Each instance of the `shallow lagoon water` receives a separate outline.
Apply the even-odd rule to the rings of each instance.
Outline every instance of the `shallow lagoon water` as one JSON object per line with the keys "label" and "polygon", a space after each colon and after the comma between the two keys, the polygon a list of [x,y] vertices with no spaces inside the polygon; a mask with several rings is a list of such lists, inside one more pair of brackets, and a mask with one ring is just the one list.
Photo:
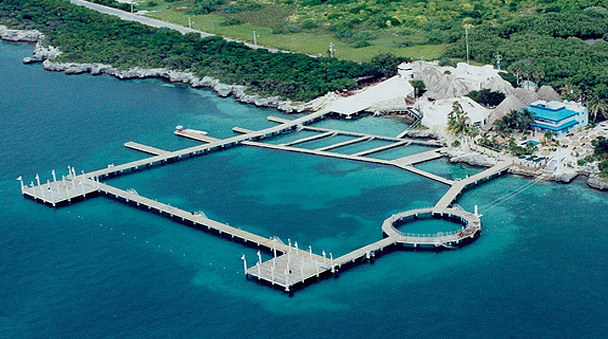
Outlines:
{"label": "shallow lagoon water", "polygon": [[[54,210],[20,197],[16,176],[22,175],[31,181],[36,172],[49,179],[51,169],[70,165],[89,170],[144,157],[121,145],[130,140],[172,150],[195,144],[172,135],[175,124],[208,130],[211,136],[230,137],[234,126],[254,129],[272,125],[265,118],[280,112],[247,106],[216,97],[212,92],[165,84],[156,80],[120,81],[104,76],[71,76],[43,71],[39,65],[21,65],[21,58],[31,53],[32,45],[1,43],[0,48],[0,103],[3,107],[0,155],[1,227],[0,337],[221,337],[230,336],[323,337],[450,336],[473,337],[501,336],[520,337],[602,337],[608,329],[607,302],[608,202],[607,194],[589,189],[581,181],[568,185],[537,183],[515,176],[500,177],[464,193],[456,203],[468,210],[479,204],[484,230],[479,240],[461,250],[437,252],[395,252],[308,287],[290,296],[244,279],[240,255],[255,258],[254,250],[102,197]],[[397,170],[324,158],[242,147],[115,179],[118,186],[135,188],[143,194],[187,208],[202,209],[218,220],[293,239],[338,253],[358,243],[381,238],[379,222],[390,213],[434,203],[448,188]],[[384,121],[388,121],[387,134],[399,131],[393,120],[352,120],[354,124],[372,122],[380,135]],[[510,199],[500,199],[524,188]]]}

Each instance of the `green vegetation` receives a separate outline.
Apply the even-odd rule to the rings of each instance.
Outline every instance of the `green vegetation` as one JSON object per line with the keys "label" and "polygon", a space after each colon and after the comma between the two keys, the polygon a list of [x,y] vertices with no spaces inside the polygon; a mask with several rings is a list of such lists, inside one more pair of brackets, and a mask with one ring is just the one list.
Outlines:
{"label": "green vegetation", "polygon": [[555,138],[555,134],[550,131],[545,131],[544,135],[539,141],[541,145],[546,146],[551,146],[549,147],[555,146],[559,146],[559,141]]}
{"label": "green vegetation", "polygon": [[[466,25],[469,35],[469,57],[473,63],[495,63],[497,53],[502,56],[501,66],[516,74],[505,73],[504,78],[516,85],[524,80],[532,80],[541,85],[552,85],[567,99],[583,100],[590,109],[592,120],[597,121],[608,118],[608,68],[603,66],[608,58],[608,0],[474,0],[470,1],[426,0],[263,0],[154,0],[138,4],[137,9],[151,10],[149,15],[185,26],[191,16],[194,28],[223,36],[249,41],[253,38],[252,31],[259,33],[258,43],[265,46],[325,56],[330,42],[334,44],[336,58],[344,60],[368,61],[380,53],[390,53],[397,57],[439,59],[442,65],[453,65],[455,61],[466,59],[464,32]],[[1,3],[6,8],[20,6],[29,7],[36,6],[52,8],[46,18],[38,17],[32,18],[5,10],[4,18],[9,18],[13,26],[18,22],[37,21],[36,27],[48,26],[54,39],[58,40],[60,30],[83,29],[77,25],[68,29],[62,26],[66,20],[55,14],[58,8],[65,8],[70,15],[76,12],[59,0],[9,1]],[[237,67],[242,54],[226,52],[223,56],[230,56],[229,60],[211,64],[196,57],[192,62],[201,71],[211,68],[213,74],[224,74],[223,81],[247,84],[264,94],[266,86],[259,86]],[[269,92],[297,98],[310,98],[314,88],[336,88],[352,86],[352,82],[345,81],[341,75],[318,78],[319,73],[314,73],[309,77],[300,78],[288,73],[282,81],[290,81],[310,89],[289,89],[283,94],[275,88]],[[73,44],[84,50],[69,52],[80,61],[88,54],[87,47],[98,47],[94,39],[91,44],[85,39]],[[176,57],[163,55],[152,57],[143,55],[142,64],[172,63]],[[129,55],[133,46],[127,46],[126,53],[114,48],[101,48],[102,53],[111,49],[117,59],[124,59],[123,54]],[[269,69],[255,62],[253,78]],[[348,71],[350,78],[368,71]],[[120,7],[110,0],[94,0]],[[322,81],[334,84],[323,87],[316,86]],[[147,41],[139,41],[137,47],[150,45]],[[92,17],[79,11],[85,21]],[[91,26],[83,36],[90,36]],[[189,58],[187,51],[181,58]],[[108,32],[114,39],[117,34]],[[155,49],[157,42],[150,42]],[[185,61],[178,58],[178,65]],[[183,42],[173,41],[177,46]],[[312,81],[311,85],[302,83]]]}
{"label": "green vegetation", "polygon": [[507,150],[510,152],[514,155],[518,156],[525,155],[531,155],[537,150],[537,146],[531,143],[526,143],[525,146],[520,146],[516,144],[515,140],[512,138],[508,140]]}
{"label": "green vegetation", "polygon": [[361,64],[329,58],[313,58],[302,54],[284,53],[273,53],[263,49],[251,49],[240,43],[228,42],[219,37],[200,38],[196,33],[184,35],[169,29],[156,29],[94,12],[61,0],[7,0],[0,3],[0,21],[13,27],[38,29],[46,34],[48,44],[59,47],[63,52],[58,61],[79,62],[95,62],[113,65],[122,68],[137,66],[149,68],[162,67],[171,69],[190,70],[200,76],[214,76],[224,83],[247,85],[250,91],[266,95],[274,95],[297,100],[308,100],[330,91],[356,87],[355,78],[362,76],[383,74],[393,72],[392,67],[402,59],[389,54],[381,55],[371,63]]}
{"label": "green vegetation", "polygon": [[89,0],[92,2],[96,3],[115,8],[120,9],[124,11],[129,11],[131,10],[131,6],[129,4],[125,3],[118,2],[114,0]]}
{"label": "green vegetation", "polygon": [[600,176],[608,180],[608,139],[601,136],[591,142],[594,147],[594,152],[592,156],[592,160],[599,160],[598,168],[600,171]]}
{"label": "green vegetation", "polygon": [[467,115],[463,110],[461,106],[458,102],[454,102],[452,109],[448,114],[448,120],[447,127],[448,131],[454,135],[459,136],[465,135],[475,137],[478,133],[478,129],[472,126],[469,126],[469,119]]}
{"label": "green vegetation", "polygon": [[502,147],[498,141],[497,142],[496,136],[490,136],[489,134],[485,133],[476,141],[478,143],[477,144],[492,150],[499,152],[502,150]]}
{"label": "green vegetation", "polygon": [[[466,59],[464,27],[468,26],[470,59],[473,63],[494,64],[496,54],[502,55],[501,66],[517,74],[517,77],[506,75],[507,80],[515,84],[524,80],[532,80],[541,85],[550,85],[559,90],[568,99],[590,100],[594,95],[600,98],[608,98],[608,69],[603,65],[608,57],[608,0],[507,0],[503,1],[487,0],[458,1],[384,0],[254,0],[255,7],[248,9],[246,5],[253,2],[241,0],[223,0],[223,4],[216,6],[214,13],[194,17],[196,28],[239,39],[251,40],[253,29],[260,34],[259,43],[267,46],[324,55],[330,41],[335,44],[337,58],[361,61],[369,60],[379,52],[390,52],[397,56],[414,58],[439,59],[443,65],[454,64],[452,59],[461,60]],[[169,2],[165,0],[152,15],[162,19],[184,24],[188,13],[198,0],[180,0]],[[244,24],[228,26],[213,24],[236,17]],[[243,7],[242,11],[223,10],[236,5]],[[596,114],[598,120],[604,118],[604,114]]]}
{"label": "green vegetation", "polygon": [[496,91],[492,91],[488,89],[481,89],[483,90],[469,92],[466,96],[470,97],[473,100],[482,105],[486,107],[490,107],[492,108],[497,106],[504,100],[506,96],[501,92]]}
{"label": "green vegetation", "polygon": [[533,130],[533,123],[534,119],[532,113],[526,109],[518,111],[512,110],[509,112],[499,120],[495,121],[494,125],[496,131],[499,135],[506,136],[516,131],[524,133],[528,132]]}

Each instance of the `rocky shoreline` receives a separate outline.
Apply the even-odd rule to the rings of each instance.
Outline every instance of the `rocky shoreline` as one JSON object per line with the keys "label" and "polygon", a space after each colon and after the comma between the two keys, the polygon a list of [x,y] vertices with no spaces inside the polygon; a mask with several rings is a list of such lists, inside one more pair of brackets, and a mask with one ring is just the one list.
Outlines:
{"label": "rocky shoreline", "polygon": [[[600,190],[608,190],[608,183],[596,174],[597,171],[586,168],[558,173],[557,174],[544,172],[542,168],[536,169],[530,169],[514,165],[510,167],[509,172],[511,174],[534,178],[542,178],[561,183],[569,183],[580,176],[588,177],[585,181],[589,187]],[[474,151],[467,151],[461,148],[451,147],[447,147],[440,152],[448,158],[451,163],[464,163],[472,166],[489,168],[497,163],[496,159]]]}
{"label": "rocky shoreline", "polygon": [[269,97],[246,93],[247,87],[242,85],[230,85],[222,83],[217,79],[209,76],[199,77],[192,72],[171,70],[163,68],[148,69],[136,67],[125,70],[114,67],[110,65],[95,63],[64,63],[52,61],[62,53],[57,47],[44,45],[44,34],[34,30],[11,30],[4,26],[0,25],[0,39],[15,42],[23,42],[36,43],[33,56],[24,58],[22,62],[27,63],[41,62],[45,70],[61,72],[68,74],[74,74],[89,73],[93,75],[107,74],[122,80],[132,79],[155,78],[165,79],[170,82],[186,84],[196,88],[209,88],[217,92],[220,97],[232,96],[239,102],[258,106],[275,108],[286,113],[300,113],[311,109],[306,103],[295,102],[288,100],[283,100],[277,96]]}
{"label": "rocky shoreline", "polygon": [[[219,96],[226,97],[231,95],[239,102],[258,106],[275,108],[287,113],[298,113],[312,110],[311,104],[282,100],[278,97],[263,97],[256,94],[252,95],[246,93],[246,86],[224,84],[215,78],[207,76],[200,78],[191,72],[170,70],[164,68],[146,69],[138,67],[122,70],[109,65],[96,63],[64,63],[52,61],[62,53],[58,48],[44,44],[44,34],[35,30],[12,30],[0,24],[0,39],[13,42],[23,42],[36,43],[33,56],[24,58],[23,63],[30,63],[41,62],[45,70],[74,74],[89,73],[93,75],[107,74],[122,80],[132,79],[155,78],[165,79],[170,82],[186,84],[196,88],[209,88],[217,92]],[[512,166],[509,173],[530,177],[546,176],[549,180],[566,183],[570,182],[580,174],[588,176],[586,182],[588,186],[600,190],[608,190],[608,182],[604,181],[594,173],[589,171],[566,173],[547,176],[541,171]],[[496,159],[474,151],[467,151],[461,148],[449,147],[443,150],[442,154],[449,158],[451,163],[465,163],[473,166],[484,167],[490,167],[497,163]],[[410,130],[406,135],[410,137],[437,138],[430,130]]]}

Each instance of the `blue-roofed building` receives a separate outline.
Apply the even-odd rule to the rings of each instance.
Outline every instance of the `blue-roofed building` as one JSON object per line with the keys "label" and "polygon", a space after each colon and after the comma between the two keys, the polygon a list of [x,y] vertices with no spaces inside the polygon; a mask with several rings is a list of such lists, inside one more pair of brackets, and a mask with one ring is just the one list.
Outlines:
{"label": "blue-roofed building", "polygon": [[527,108],[534,116],[534,126],[537,130],[544,131],[550,131],[558,135],[579,127],[583,127],[587,125],[588,121],[588,112],[586,107],[578,103],[566,101],[565,102],[553,101],[548,102],[541,100],[534,102]]}

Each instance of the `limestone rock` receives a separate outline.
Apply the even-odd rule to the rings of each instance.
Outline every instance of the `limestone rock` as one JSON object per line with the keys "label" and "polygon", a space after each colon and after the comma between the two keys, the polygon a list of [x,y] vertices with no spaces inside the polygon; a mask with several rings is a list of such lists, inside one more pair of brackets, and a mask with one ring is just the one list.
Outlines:
{"label": "limestone rock", "polygon": [[496,160],[492,158],[486,156],[475,152],[468,152],[464,150],[459,148],[450,147],[442,150],[441,153],[449,157],[449,161],[455,163],[466,163],[470,165],[484,167],[490,167],[496,164]]}
{"label": "limestone rock", "polygon": [[554,181],[562,182],[567,183],[571,182],[579,174],[575,171],[565,171],[563,172],[555,173],[551,175],[550,179]]}
{"label": "limestone rock", "polygon": [[34,30],[12,30],[3,25],[0,25],[0,39],[16,42],[36,42],[44,38],[44,36],[41,32]]}
{"label": "limestone rock", "polygon": [[605,181],[600,177],[596,175],[592,175],[587,179],[586,183],[591,187],[601,190],[608,190],[608,182]]}

